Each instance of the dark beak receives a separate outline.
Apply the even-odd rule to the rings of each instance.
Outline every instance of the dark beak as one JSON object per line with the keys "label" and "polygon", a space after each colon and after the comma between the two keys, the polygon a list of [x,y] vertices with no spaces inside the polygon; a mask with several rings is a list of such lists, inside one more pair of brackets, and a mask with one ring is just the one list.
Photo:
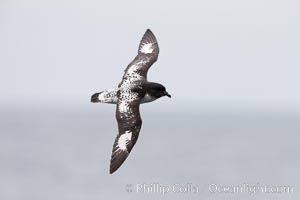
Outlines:
{"label": "dark beak", "polygon": [[167,97],[171,98],[171,95],[170,94],[166,92],[165,96],[169,96]]}

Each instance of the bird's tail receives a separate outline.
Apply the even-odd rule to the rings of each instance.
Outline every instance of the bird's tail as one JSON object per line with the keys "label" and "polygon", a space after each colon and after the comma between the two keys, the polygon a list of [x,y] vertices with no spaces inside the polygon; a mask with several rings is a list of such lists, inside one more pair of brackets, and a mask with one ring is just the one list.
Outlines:
{"label": "bird's tail", "polygon": [[91,102],[94,103],[99,103],[97,102],[105,103],[116,104],[117,102],[117,93],[118,89],[108,89],[110,90],[101,91],[103,92],[96,93],[91,96]]}

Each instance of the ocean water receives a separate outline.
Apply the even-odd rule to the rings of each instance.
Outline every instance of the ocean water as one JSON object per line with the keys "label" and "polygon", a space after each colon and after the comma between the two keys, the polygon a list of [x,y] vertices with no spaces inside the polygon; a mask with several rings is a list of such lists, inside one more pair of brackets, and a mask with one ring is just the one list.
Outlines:
{"label": "ocean water", "polygon": [[142,130],[138,141],[130,155],[121,168],[113,175],[108,174],[112,145],[118,130],[113,107],[62,108],[36,107],[32,106],[27,108],[2,108],[0,115],[1,122],[0,131],[0,200],[57,200],[136,199],[299,199],[300,175],[299,171],[300,167],[300,131],[299,114],[272,114],[256,112],[249,113],[188,112],[169,113],[160,111],[159,113],[152,112],[149,107],[143,108],[142,116],[143,120]]}

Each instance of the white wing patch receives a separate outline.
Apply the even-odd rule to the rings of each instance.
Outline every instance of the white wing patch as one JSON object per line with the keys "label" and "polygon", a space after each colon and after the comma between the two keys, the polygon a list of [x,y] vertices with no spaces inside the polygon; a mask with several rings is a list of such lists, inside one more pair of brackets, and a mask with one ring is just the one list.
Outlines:
{"label": "white wing patch", "polygon": [[148,54],[152,53],[154,49],[153,47],[153,43],[144,43],[142,46],[140,51],[143,53]]}
{"label": "white wing patch", "polygon": [[126,144],[127,146],[132,137],[132,132],[128,131],[127,131],[119,137],[118,142],[118,147],[123,151],[125,151],[126,150],[127,152]]}

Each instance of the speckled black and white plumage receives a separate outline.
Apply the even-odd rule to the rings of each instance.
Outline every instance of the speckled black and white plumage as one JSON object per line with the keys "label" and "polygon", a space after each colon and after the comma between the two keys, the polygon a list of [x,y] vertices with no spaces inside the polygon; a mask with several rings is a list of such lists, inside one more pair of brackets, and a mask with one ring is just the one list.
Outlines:
{"label": "speckled black and white plumage", "polygon": [[145,103],[153,101],[163,96],[170,96],[166,91],[164,86],[160,84],[147,81],[147,73],[152,64],[157,60],[159,52],[157,41],[153,33],[148,29],[145,33],[140,43],[138,50],[138,54],[130,64],[126,68],[121,82],[116,89],[106,90],[102,92],[94,94],[91,99],[92,102],[100,102],[117,104],[116,113],[116,117],[118,124],[118,128],[119,132],[115,140],[113,147],[110,166],[110,173],[114,173],[122,164],[128,156],[136,142],[138,138],[142,123],[139,110],[140,103]]}

